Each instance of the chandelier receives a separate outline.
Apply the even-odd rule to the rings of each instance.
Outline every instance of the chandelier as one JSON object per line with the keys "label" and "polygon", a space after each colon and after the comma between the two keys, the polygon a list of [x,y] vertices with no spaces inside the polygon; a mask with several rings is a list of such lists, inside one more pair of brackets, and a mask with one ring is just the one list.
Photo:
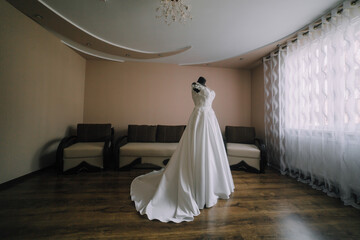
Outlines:
{"label": "chandelier", "polygon": [[155,17],[159,18],[163,18],[165,22],[169,25],[174,22],[178,22],[185,23],[187,19],[192,19],[190,15],[190,6],[186,4],[183,3],[183,0],[160,0],[160,7],[156,8],[156,12],[160,14]]}

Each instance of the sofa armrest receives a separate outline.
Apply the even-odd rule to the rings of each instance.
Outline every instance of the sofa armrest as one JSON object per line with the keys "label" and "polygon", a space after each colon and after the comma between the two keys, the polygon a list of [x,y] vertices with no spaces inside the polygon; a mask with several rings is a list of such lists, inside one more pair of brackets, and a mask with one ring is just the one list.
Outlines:
{"label": "sofa armrest", "polygon": [[266,159],[266,146],[263,140],[258,138],[255,138],[255,144],[260,150],[260,171],[261,173],[265,173]]}
{"label": "sofa armrest", "polygon": [[114,148],[113,139],[113,127],[111,130],[111,136],[106,138],[105,141],[103,149],[103,154],[104,160],[103,158],[104,164],[104,168],[107,169],[111,169],[113,164],[112,165],[113,155],[113,146]]}
{"label": "sofa armrest", "polygon": [[261,151],[265,151],[265,144],[263,140],[258,138],[255,138],[255,144]]}
{"label": "sofa armrest", "polygon": [[114,148],[118,148],[116,149],[120,148],[121,145],[125,145],[121,143],[126,139],[127,139],[128,136],[126,135],[121,137],[120,137],[116,140]]}
{"label": "sofa armrest", "polygon": [[119,137],[115,142],[113,149],[114,165],[115,163],[114,169],[118,169],[119,167],[119,150],[121,146],[125,145],[127,141],[123,141],[126,140],[127,140],[128,136],[126,134],[125,136]]}
{"label": "sofa armrest", "polygon": [[66,137],[61,140],[57,149],[56,156],[56,166],[58,170],[59,173],[62,173],[63,167],[63,153],[65,148],[70,146],[76,143],[77,141],[77,137],[75,136],[68,136],[70,137]]}

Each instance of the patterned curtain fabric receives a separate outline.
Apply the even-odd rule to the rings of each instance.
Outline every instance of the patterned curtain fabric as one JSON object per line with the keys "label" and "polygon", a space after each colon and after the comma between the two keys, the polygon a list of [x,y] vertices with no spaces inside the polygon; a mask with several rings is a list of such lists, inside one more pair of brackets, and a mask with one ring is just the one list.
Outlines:
{"label": "patterned curtain fabric", "polygon": [[268,151],[268,162],[282,172],[325,192],[329,195],[340,197],[345,204],[360,208],[360,41],[360,2],[345,1],[341,12],[336,9],[331,12],[331,19],[323,16],[321,25],[310,25],[308,34],[299,34],[296,41],[289,41],[286,48],[280,48],[268,58],[264,58],[265,90],[265,139]]}

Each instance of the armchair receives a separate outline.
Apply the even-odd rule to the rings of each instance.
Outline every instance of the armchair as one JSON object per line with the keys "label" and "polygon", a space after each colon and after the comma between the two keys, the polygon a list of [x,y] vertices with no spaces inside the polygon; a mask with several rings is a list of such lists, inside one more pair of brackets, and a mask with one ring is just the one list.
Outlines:
{"label": "armchair", "polygon": [[227,152],[229,163],[232,169],[242,169],[249,172],[264,173],[266,162],[266,150],[265,145],[261,139],[255,138],[255,128],[253,127],[229,126],[225,126],[225,147]]}
{"label": "armchair", "polygon": [[64,138],[60,143],[57,150],[57,167],[60,172],[78,172],[82,170],[93,171],[98,171],[104,168],[111,168],[112,151],[112,147],[114,131],[110,124],[77,124],[77,135]]}

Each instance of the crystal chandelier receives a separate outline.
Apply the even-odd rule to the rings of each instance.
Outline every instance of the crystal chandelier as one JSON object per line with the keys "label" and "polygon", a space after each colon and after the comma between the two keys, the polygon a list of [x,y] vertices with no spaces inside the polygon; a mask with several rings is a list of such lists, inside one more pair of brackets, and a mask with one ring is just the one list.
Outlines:
{"label": "crystal chandelier", "polygon": [[179,21],[177,22],[185,23],[187,19],[192,19],[190,15],[190,6],[186,4],[183,3],[183,0],[160,0],[160,6],[156,10],[160,15],[155,16],[158,18],[163,18],[165,22],[169,25],[174,22]]}

